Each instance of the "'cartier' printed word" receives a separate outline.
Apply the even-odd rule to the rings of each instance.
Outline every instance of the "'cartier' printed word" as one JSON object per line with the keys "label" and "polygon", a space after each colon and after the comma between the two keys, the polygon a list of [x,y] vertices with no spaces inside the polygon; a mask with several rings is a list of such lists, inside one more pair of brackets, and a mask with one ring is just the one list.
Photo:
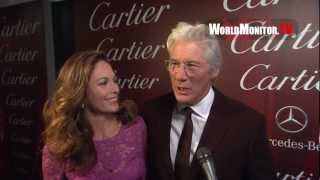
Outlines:
{"label": "'cartier' printed word", "polygon": [[14,94],[8,94],[6,97],[6,105],[13,107],[30,108],[31,108],[33,104],[34,104],[36,100],[29,97],[26,97]]}
{"label": "'cartier' printed word", "polygon": [[151,89],[154,85],[154,84],[159,82],[160,81],[159,78],[153,77],[143,77],[142,75],[138,74],[139,75],[133,74],[130,77],[126,78],[120,78],[118,79],[118,83],[120,88],[135,89]]}
{"label": "'cartier' printed word", "polygon": [[[304,48],[312,49],[318,47],[319,45],[319,30],[313,30],[311,29],[312,23],[308,23],[303,29],[300,33],[296,34],[296,33],[281,35],[282,36],[279,41],[279,37],[276,35],[269,36],[265,35],[261,36],[255,40],[253,42],[249,47],[245,49],[241,49],[237,46],[239,35],[235,35],[231,43],[231,51],[236,54],[242,54],[246,53],[250,51],[254,53],[258,53],[262,51],[268,52],[271,51],[277,51],[286,43],[284,42],[291,43],[292,43],[291,48],[294,50],[298,50]],[[248,24],[255,23],[260,23],[262,26],[266,24],[266,21],[252,21]],[[305,39],[304,37],[310,37],[309,39]],[[313,35],[311,34],[314,33]]]}
{"label": "'cartier' printed word", "polygon": [[248,0],[239,6],[235,7],[230,7],[230,4],[234,4],[238,1],[232,0],[231,0],[232,2],[233,3],[229,3],[230,0],[224,0],[223,2],[223,6],[226,11],[230,12],[234,12],[239,10],[244,7],[248,7],[246,8],[251,9],[261,6],[264,7],[270,5],[274,5],[278,4],[280,0],[260,0],[260,2],[256,2],[256,4],[253,3],[252,0]]}
{"label": "'cartier' printed word", "polygon": [[34,62],[36,58],[37,55],[39,55],[39,51],[28,48],[23,48],[21,47],[17,49],[11,49],[9,48],[9,44],[2,44],[4,45],[0,45],[0,64],[3,63],[27,63]]}
{"label": "'cartier' printed word", "polygon": [[17,134],[12,134],[10,140],[12,141],[10,142],[25,144],[31,144],[33,140],[32,139],[28,137],[20,136]]}
{"label": "'cartier' printed word", "polygon": [[35,84],[38,79],[38,76],[34,75],[30,75],[26,73],[20,72],[15,72],[11,69],[4,69],[2,73],[1,74],[1,84],[4,85],[19,85],[30,86]]}
{"label": "'cartier' printed word", "polygon": [[308,173],[304,171],[300,171],[302,172],[294,173],[285,173],[277,172],[276,175],[278,179],[279,177],[279,180],[320,180],[320,177],[314,177],[314,174],[312,173]]}
{"label": "'cartier' printed word", "polygon": [[8,120],[9,120],[9,124],[12,125],[17,126],[21,126],[30,127],[32,125],[33,121],[31,120],[26,120],[24,115],[20,115],[13,113],[15,114],[10,114]]}
{"label": "'cartier' printed word", "polygon": [[310,90],[315,89],[319,91],[320,91],[320,82],[318,78],[317,77],[318,72],[319,74],[319,70],[314,70],[311,75],[307,70],[302,70],[299,74],[290,76],[279,77],[275,75],[269,75],[264,77],[256,82],[250,82],[250,86],[249,84],[246,80],[250,75],[256,71],[258,71],[262,74],[265,74],[264,70],[265,71],[270,70],[268,69],[272,66],[271,65],[263,64],[258,64],[253,66],[246,71],[241,78],[240,83],[241,90],[242,89],[247,91],[257,89],[262,91],[263,90],[277,90],[275,91],[281,90],[282,87],[287,84],[291,84],[291,89],[295,91],[300,90]]}
{"label": "'cartier' printed word", "polygon": [[[165,11],[170,9],[170,5],[168,4],[157,7],[153,6],[145,7],[143,3],[140,4],[134,3],[128,11],[117,13],[110,13],[110,9],[111,3],[104,1],[97,5],[93,11],[90,16],[89,23],[89,27],[91,31],[107,30],[108,29],[117,28],[121,25],[129,26],[134,25],[153,23],[158,22],[161,16]],[[105,16],[101,20],[100,16]]]}
{"label": "'cartier' printed word", "polygon": [[40,25],[40,22],[36,21],[32,21],[25,19],[19,19],[18,22],[14,23],[14,24],[7,22],[7,17],[3,16],[4,17],[0,17],[0,38],[8,38],[20,36],[26,36],[31,35],[36,33]]}
{"label": "'cartier' printed word", "polygon": [[154,59],[161,49],[165,49],[165,45],[161,44],[151,45],[145,45],[142,41],[138,42],[134,41],[127,47],[119,48],[112,47],[112,43],[114,42],[114,38],[109,38],[109,37],[102,40],[97,47],[97,50],[105,51],[106,53],[107,58],[114,61],[127,60],[137,60],[144,59],[142,60]]}

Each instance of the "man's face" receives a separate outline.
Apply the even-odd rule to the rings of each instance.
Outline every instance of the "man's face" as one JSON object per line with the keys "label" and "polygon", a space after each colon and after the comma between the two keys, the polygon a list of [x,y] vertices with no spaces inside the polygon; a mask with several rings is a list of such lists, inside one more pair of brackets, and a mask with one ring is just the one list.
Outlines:
{"label": "man's face", "polygon": [[199,45],[194,42],[184,41],[178,41],[170,53],[170,59],[168,63],[168,69],[170,76],[173,91],[177,101],[182,104],[191,105],[198,103],[208,92],[212,84],[213,73],[209,66],[208,61],[203,58],[203,54],[204,52]]}

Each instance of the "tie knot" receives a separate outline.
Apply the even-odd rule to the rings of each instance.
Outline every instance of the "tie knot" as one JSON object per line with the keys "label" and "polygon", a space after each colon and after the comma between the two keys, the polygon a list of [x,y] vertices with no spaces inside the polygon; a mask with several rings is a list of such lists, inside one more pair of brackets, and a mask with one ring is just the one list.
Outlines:
{"label": "tie knot", "polygon": [[183,111],[185,115],[186,116],[190,116],[191,115],[193,111],[192,108],[191,108],[188,106],[184,108]]}

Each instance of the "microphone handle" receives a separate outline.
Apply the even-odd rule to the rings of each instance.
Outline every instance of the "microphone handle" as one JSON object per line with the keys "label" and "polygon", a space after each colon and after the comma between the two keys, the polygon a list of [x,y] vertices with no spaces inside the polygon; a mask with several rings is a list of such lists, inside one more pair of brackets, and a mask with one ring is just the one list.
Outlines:
{"label": "microphone handle", "polygon": [[212,162],[208,160],[206,160],[202,165],[204,170],[207,177],[207,180],[217,180],[217,179],[214,168],[213,162]]}

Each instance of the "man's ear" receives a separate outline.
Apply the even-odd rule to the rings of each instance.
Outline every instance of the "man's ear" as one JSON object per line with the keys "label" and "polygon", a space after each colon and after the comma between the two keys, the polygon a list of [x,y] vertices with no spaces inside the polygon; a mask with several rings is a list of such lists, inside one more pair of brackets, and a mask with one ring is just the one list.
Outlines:
{"label": "man's ear", "polygon": [[220,70],[214,67],[211,67],[209,71],[210,78],[213,80],[218,76],[220,71],[218,71]]}

